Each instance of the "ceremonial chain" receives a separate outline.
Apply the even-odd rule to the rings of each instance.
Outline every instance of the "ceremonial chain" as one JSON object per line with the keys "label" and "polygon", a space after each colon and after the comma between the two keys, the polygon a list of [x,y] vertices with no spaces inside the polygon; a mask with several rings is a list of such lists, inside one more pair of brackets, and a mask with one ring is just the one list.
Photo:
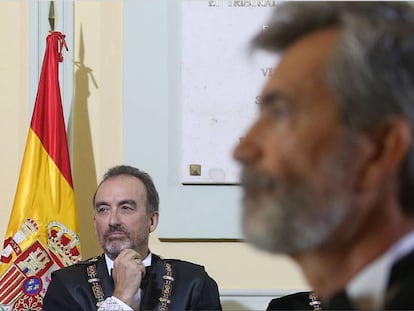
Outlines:
{"label": "ceremonial chain", "polygon": [[[164,282],[161,295],[159,299],[160,302],[158,310],[161,311],[168,311],[168,306],[171,302],[170,298],[172,291],[173,283],[174,279],[172,271],[172,267],[170,263],[164,262],[165,267],[166,271],[166,275],[163,276]],[[97,272],[96,265],[92,264],[87,267],[88,282],[90,283],[92,290],[96,300],[96,305],[99,309],[104,302],[104,294],[102,288],[100,284],[100,280],[97,276]],[[111,296],[107,300],[109,308],[115,308],[110,310],[118,310],[120,307],[116,302],[111,300]]]}
{"label": "ceremonial chain", "polygon": [[160,302],[158,310],[161,311],[166,311],[168,310],[168,306],[171,302],[170,297],[172,292],[172,288],[174,279],[172,272],[172,269],[171,264],[164,261],[164,263],[166,271],[166,275],[163,276],[164,282],[161,296],[159,299]]}
{"label": "ceremonial chain", "polygon": [[312,306],[314,311],[322,311],[321,302],[320,302],[318,297],[314,292],[310,292],[309,295],[309,299],[312,301],[308,304],[311,306]]}
{"label": "ceremonial chain", "polygon": [[94,295],[96,300],[96,306],[99,308],[102,304],[104,301],[104,294],[102,288],[100,284],[100,280],[97,276],[97,271],[96,266],[97,265],[94,264],[87,266],[87,269],[88,281],[90,284]]}

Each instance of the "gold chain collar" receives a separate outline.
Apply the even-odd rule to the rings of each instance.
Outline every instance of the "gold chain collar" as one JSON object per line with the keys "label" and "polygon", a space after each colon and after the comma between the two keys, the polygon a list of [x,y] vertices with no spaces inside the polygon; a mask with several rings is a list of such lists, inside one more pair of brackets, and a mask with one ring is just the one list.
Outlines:
{"label": "gold chain collar", "polygon": [[96,265],[94,262],[94,264],[87,266],[87,268],[88,282],[89,282],[96,300],[96,306],[99,308],[102,304],[104,301],[104,294],[100,283],[100,279],[98,278],[97,277],[97,272]]}
{"label": "gold chain collar", "polygon": [[166,275],[163,276],[164,282],[161,296],[159,299],[160,302],[158,311],[166,311],[168,310],[168,306],[171,302],[170,298],[172,291],[173,284],[174,278],[172,274],[172,269],[171,264],[164,261],[164,263],[166,271]]}
{"label": "gold chain collar", "polygon": [[310,292],[309,294],[309,298],[311,301],[309,303],[310,306],[312,306],[314,311],[322,311],[321,303],[318,297],[315,292]]}
{"label": "gold chain collar", "polygon": [[[168,311],[168,306],[171,302],[170,297],[171,296],[174,279],[172,271],[172,267],[171,264],[164,261],[165,271],[166,269],[166,275],[163,276],[164,282],[162,290],[161,296],[158,301],[160,301],[158,311]],[[96,302],[96,306],[99,308],[103,303],[105,299],[103,291],[100,283],[100,279],[97,277],[97,273],[96,264],[94,264],[87,266],[88,283],[90,283]]]}

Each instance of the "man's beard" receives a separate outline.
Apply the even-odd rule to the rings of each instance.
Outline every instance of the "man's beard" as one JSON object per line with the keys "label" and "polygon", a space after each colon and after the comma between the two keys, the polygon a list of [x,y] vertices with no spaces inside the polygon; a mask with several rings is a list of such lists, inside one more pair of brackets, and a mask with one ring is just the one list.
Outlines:
{"label": "man's beard", "polygon": [[243,200],[243,231],[247,241],[259,248],[275,253],[288,254],[295,254],[315,248],[319,246],[329,239],[333,231],[339,227],[349,215],[349,204],[350,196],[344,188],[342,182],[346,172],[345,165],[335,165],[324,171],[326,184],[324,190],[318,190],[305,180],[297,176],[288,180],[284,179],[283,184],[279,184],[277,180],[267,174],[244,169],[242,176],[242,184],[246,186],[246,190]]}
{"label": "man's beard", "polygon": [[114,260],[119,254],[122,250],[132,248],[132,245],[129,232],[122,226],[120,225],[113,225],[115,226],[110,225],[108,233],[115,232],[123,232],[126,236],[122,239],[110,238],[105,235],[103,238],[103,247],[105,252],[110,258]]}
{"label": "man's beard", "polygon": [[119,254],[122,250],[132,248],[132,245],[130,240],[106,240],[105,244],[104,245],[104,250],[107,255],[112,259],[114,260]]}
{"label": "man's beard", "polygon": [[[144,256],[146,255],[145,251],[147,250],[148,246],[149,237],[148,230],[148,226],[142,226],[139,231],[128,231],[126,227],[120,224],[116,225],[110,225],[108,231],[105,235],[100,238],[100,241],[105,253],[113,260],[125,249],[132,249]],[[122,232],[126,235],[122,238],[111,238],[107,235],[111,232]]]}

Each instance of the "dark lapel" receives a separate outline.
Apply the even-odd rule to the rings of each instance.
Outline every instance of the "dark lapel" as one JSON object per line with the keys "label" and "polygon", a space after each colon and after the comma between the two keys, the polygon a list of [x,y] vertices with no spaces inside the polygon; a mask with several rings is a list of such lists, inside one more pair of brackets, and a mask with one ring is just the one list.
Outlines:
{"label": "dark lapel", "polygon": [[114,290],[114,283],[112,278],[109,274],[106,263],[104,255],[101,255],[96,263],[97,271],[97,276],[100,280],[101,285],[104,293],[105,298],[106,298],[112,295]]}
{"label": "dark lapel", "polygon": [[146,288],[143,288],[144,293],[143,294],[141,306],[140,310],[154,310],[158,306],[160,295],[161,297],[161,292],[163,284],[163,280],[162,276],[165,275],[165,270],[163,262],[159,256],[152,254],[152,260],[151,267],[146,274],[144,283]]}
{"label": "dark lapel", "polygon": [[414,309],[414,301],[413,297],[414,291],[414,251],[411,251],[410,253],[394,264],[394,265],[391,271],[390,278],[387,289],[386,304],[386,309],[390,310],[393,309],[410,309]]}
{"label": "dark lapel", "polygon": [[355,310],[355,309],[352,305],[350,300],[345,291],[345,290],[338,292],[327,302],[325,307],[323,307],[323,309],[330,310]]}

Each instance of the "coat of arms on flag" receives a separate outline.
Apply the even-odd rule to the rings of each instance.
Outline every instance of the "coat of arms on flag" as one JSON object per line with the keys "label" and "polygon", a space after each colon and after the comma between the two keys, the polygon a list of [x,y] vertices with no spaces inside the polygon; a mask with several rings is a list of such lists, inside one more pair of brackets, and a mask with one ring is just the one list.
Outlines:
{"label": "coat of arms on flag", "polygon": [[0,310],[42,310],[43,297],[50,282],[50,273],[57,269],[78,262],[80,258],[80,246],[78,232],[77,212],[73,186],[67,140],[58,76],[58,64],[63,60],[62,49],[66,47],[65,36],[59,32],[52,31],[48,36],[35,104],[27,140],[14,202],[10,218],[3,249],[0,254]]}

